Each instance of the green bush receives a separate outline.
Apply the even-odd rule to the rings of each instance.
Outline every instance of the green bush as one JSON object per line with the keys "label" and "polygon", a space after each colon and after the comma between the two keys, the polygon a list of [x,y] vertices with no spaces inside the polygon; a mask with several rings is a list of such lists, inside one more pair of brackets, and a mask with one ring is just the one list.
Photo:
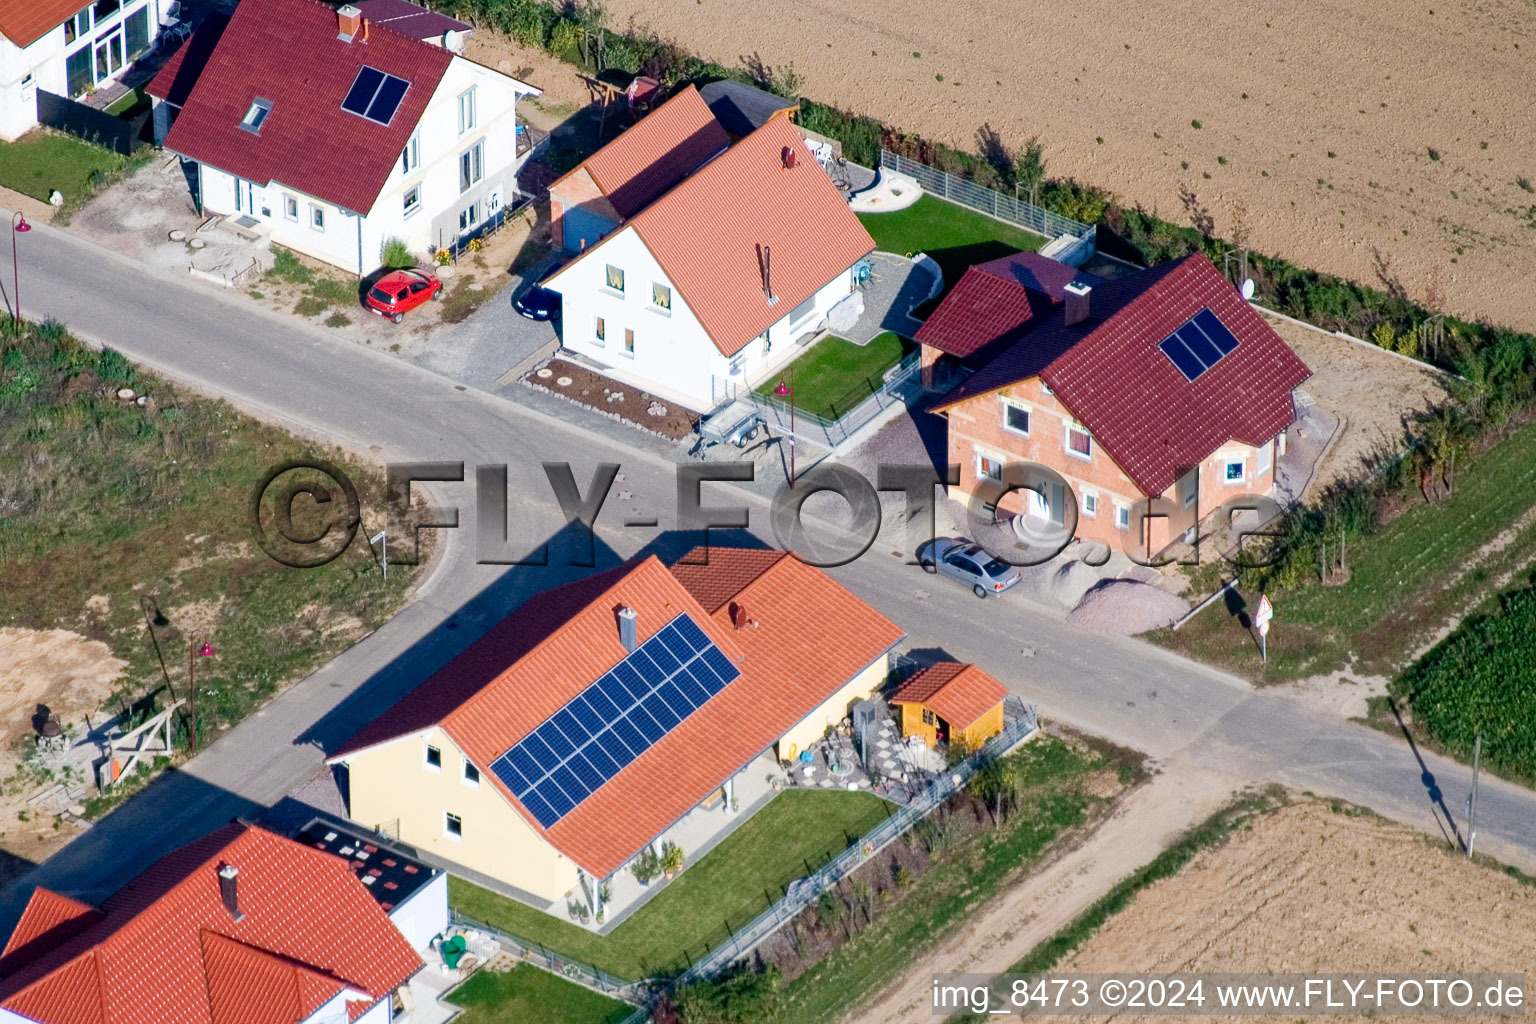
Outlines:
{"label": "green bush", "polygon": [[405,242],[398,238],[389,238],[383,244],[381,250],[381,261],[383,266],[390,269],[405,269],[417,266],[417,260]]}
{"label": "green bush", "polygon": [[103,381],[109,383],[132,384],[136,372],[126,358],[117,350],[110,348],[104,348],[97,359],[96,370],[98,377]]}
{"label": "green bush", "polygon": [[1498,613],[1470,619],[1405,672],[1393,689],[1411,707],[1414,720],[1449,750],[1463,759],[1471,757],[1477,735],[1483,735],[1483,759],[1495,770],[1528,782],[1536,779],[1536,588],[1529,587],[1504,595]]}

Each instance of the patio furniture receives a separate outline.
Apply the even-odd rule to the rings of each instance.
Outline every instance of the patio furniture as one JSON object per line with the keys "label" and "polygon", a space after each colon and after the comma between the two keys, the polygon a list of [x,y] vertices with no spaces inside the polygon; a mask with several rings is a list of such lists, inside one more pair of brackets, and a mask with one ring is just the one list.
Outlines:
{"label": "patio furniture", "polygon": [[462,958],[468,950],[468,945],[462,935],[455,935],[442,942],[439,948],[439,952],[443,959],[445,965],[449,970],[457,969]]}

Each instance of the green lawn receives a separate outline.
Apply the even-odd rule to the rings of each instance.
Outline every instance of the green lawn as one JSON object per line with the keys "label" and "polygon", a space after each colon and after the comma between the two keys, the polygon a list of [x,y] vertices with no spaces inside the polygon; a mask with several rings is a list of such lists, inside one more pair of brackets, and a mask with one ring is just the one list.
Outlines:
{"label": "green lawn", "polygon": [[[1512,533],[1494,558],[1482,550],[1536,503],[1536,425],[1526,425],[1483,454],[1456,478],[1453,499],[1428,505],[1419,499],[1390,524],[1346,548],[1349,582],[1340,586],[1309,585],[1271,595],[1276,613],[1268,640],[1269,663],[1261,668],[1258,653],[1234,612],[1218,601],[1176,633],[1161,631],[1151,635],[1158,643],[1254,679],[1273,681],[1291,679],[1351,666],[1358,671],[1391,674],[1402,669],[1416,649],[1437,630],[1487,599],[1497,586],[1496,575],[1536,560],[1536,523]],[[1247,611],[1257,595],[1245,595]]]}
{"label": "green lawn", "polygon": [[38,129],[13,142],[0,142],[0,184],[45,202],[55,188],[65,196],[66,204],[81,201],[90,194],[90,176],[95,170],[111,177],[125,166],[127,159],[116,153],[69,136]]}
{"label": "green lawn", "polygon": [[120,118],[131,119],[151,106],[152,102],[150,97],[136,89],[131,89],[105,108],[105,112]]}
{"label": "green lawn", "polygon": [[[882,375],[915,348],[915,344],[887,331],[861,347],[837,336],[829,336],[818,342],[794,361],[793,381],[795,405],[798,410],[829,419],[836,419],[878,390],[882,383]],[[756,390],[763,395],[771,394],[779,382],[777,377],[762,383]]]}
{"label": "green lawn", "polygon": [[892,806],[872,794],[790,789],[781,794],[606,937],[455,878],[450,878],[450,903],[462,913],[630,981],[678,970],[744,925],[782,895],[787,884],[814,871],[889,814]]}
{"label": "green lawn", "polygon": [[534,1021],[544,1024],[618,1024],[632,1013],[635,1007],[586,988],[528,964],[520,964],[507,972],[478,971],[446,997],[446,1001],[466,1009],[458,1020],[464,1024],[523,1024]]}
{"label": "green lawn", "polygon": [[1037,251],[1048,239],[1004,222],[930,195],[925,195],[907,209],[892,212],[859,214],[859,219],[874,238],[878,249],[903,255],[925,252],[938,262],[944,274],[946,286],[951,288],[969,266],[1023,250]]}

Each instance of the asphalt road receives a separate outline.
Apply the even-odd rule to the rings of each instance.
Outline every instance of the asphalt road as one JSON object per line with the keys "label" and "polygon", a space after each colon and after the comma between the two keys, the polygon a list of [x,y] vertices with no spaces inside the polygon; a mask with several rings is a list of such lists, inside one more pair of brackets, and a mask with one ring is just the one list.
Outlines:
{"label": "asphalt road", "polygon": [[[531,547],[552,537],[551,568],[480,566],[473,562],[473,483],[436,485],[436,498],[460,505],[462,529],[452,532],[419,600],[372,635],[276,699],[176,772],[169,774],[0,894],[0,928],[8,928],[35,884],[98,900],[163,852],[235,817],[260,815],[320,769],[323,746],[338,743],[527,597],[585,570],[558,567],[575,547],[539,463],[568,460],[583,490],[598,462],[619,462],[623,469],[597,527],[600,566],[643,550],[675,555],[699,538],[676,533],[676,467],[658,456],[495,396],[470,391],[404,361],[328,337],[317,329],[204,285],[155,273],[53,228],[39,225],[26,239],[22,285],[27,317],[56,316],[81,336],[295,430],[389,460],[448,460],[475,463],[508,463],[512,495],[511,531]],[[1006,599],[979,602],[966,591],[905,564],[898,537],[883,535],[867,555],[833,575],[909,631],[909,647],[976,661],[1055,719],[1148,753],[1166,771],[1218,772],[1235,787],[1268,780],[1353,801],[1436,835],[1454,835],[1470,785],[1470,771],[1451,760],[1417,752],[1401,737],[1358,727],[1285,693],[1255,691],[1243,681],[1133,640],[1084,634],[1049,609]],[[1527,869],[1536,869],[1536,793],[1485,776],[1479,800],[1478,850]],[[772,542],[763,500],[742,487],[706,484],[705,504],[749,507],[753,533]],[[626,527],[626,519],[654,516],[657,527]]]}

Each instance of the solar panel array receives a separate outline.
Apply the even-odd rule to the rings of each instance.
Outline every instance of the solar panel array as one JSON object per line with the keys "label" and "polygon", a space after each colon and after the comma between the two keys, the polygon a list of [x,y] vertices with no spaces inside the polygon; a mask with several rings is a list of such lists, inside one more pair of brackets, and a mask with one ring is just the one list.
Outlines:
{"label": "solar panel array", "polygon": [[617,665],[492,763],[491,770],[546,829],[553,825],[738,676],[740,672],[685,612],[666,625]]}
{"label": "solar panel array", "polygon": [[1160,343],[1161,350],[1190,382],[1195,380],[1238,346],[1238,340],[1209,308],[1205,308]]}
{"label": "solar panel array", "polygon": [[343,109],[381,124],[389,124],[409,86],[407,81],[365,65],[360,70],[342,105]]}

